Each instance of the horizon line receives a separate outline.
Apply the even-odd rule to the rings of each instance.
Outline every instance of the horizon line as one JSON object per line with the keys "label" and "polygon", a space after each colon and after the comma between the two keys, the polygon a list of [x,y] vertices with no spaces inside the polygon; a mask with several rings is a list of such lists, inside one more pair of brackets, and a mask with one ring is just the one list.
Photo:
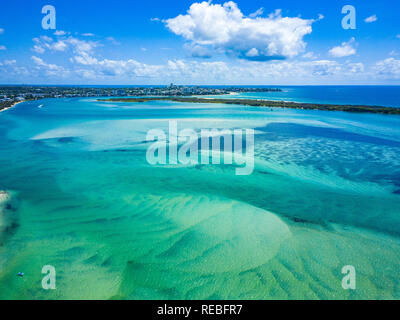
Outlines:
{"label": "horizon line", "polygon": [[[241,87],[245,86],[250,87],[254,86],[271,87],[275,86],[280,87],[293,87],[316,86],[327,86],[325,87],[334,86],[391,86],[400,86],[400,84],[264,84],[217,84],[219,85],[213,84],[173,84],[175,86],[203,87]],[[63,86],[76,87],[87,86],[108,87],[112,86],[115,87],[119,86],[124,87],[157,87],[170,86],[171,84],[154,84],[150,85],[146,84],[1,84],[0,82],[0,87],[12,86],[19,87],[24,87],[28,86],[35,87],[52,87]]]}

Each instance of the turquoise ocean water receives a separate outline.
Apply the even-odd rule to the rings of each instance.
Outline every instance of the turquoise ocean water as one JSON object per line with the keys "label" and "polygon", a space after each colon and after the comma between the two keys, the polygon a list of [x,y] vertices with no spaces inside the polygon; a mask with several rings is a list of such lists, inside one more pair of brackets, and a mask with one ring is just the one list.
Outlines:
{"label": "turquoise ocean water", "polygon": [[[51,99],[23,103],[0,114],[0,189],[10,192],[11,200],[0,204],[0,299],[373,299],[400,299],[400,117],[379,115],[261,108],[226,105],[153,102],[142,104],[99,102],[91,98]],[[146,133],[152,128],[167,128],[169,120],[177,120],[179,128],[255,128],[255,169],[251,176],[236,176],[234,165],[152,166],[146,162]],[[287,87],[282,93],[242,94],[238,96],[310,102],[369,104],[400,107],[399,87]],[[41,286],[43,265],[54,265],[57,273],[57,290],[45,291]],[[354,265],[357,275],[357,290],[343,290],[341,268],[347,265]],[[16,277],[17,272],[25,272],[25,277]]]}

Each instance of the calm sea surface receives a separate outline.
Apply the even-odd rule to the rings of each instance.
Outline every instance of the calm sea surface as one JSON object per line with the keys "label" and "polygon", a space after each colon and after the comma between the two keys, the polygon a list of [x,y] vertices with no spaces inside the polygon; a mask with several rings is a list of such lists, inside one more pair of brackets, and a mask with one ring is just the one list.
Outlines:
{"label": "calm sea surface", "polygon": [[[139,104],[98,102],[94,99],[71,99],[51,99],[23,103],[0,114],[0,190],[7,190],[12,195],[12,202],[0,204],[0,299],[319,299],[400,299],[400,116],[260,108],[227,105],[154,102]],[[146,162],[146,135],[149,129],[160,128],[168,132],[168,120],[176,120],[180,129],[216,129],[255,128],[255,167],[252,176],[236,176],[234,165],[152,166]],[[280,93],[251,93],[231,96],[325,103],[362,104],[400,107],[399,87],[284,87]],[[41,288],[42,268],[45,264],[55,266],[57,273],[57,290],[46,291]],[[355,266],[357,274],[357,290],[343,290],[341,269],[347,265]],[[17,272],[24,272],[24,277],[17,277]]]}

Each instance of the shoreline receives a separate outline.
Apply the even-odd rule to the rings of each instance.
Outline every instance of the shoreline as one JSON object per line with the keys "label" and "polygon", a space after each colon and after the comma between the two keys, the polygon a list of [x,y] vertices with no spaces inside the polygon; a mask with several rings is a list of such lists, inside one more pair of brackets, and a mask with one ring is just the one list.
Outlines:
{"label": "shoreline", "polygon": [[207,103],[224,104],[239,105],[257,107],[282,108],[304,110],[338,111],[353,113],[386,114],[384,115],[400,115],[400,108],[379,106],[359,105],[344,105],[328,104],[310,103],[292,102],[277,100],[247,99],[206,98],[188,97],[153,97],[151,98],[120,98],[98,99],[96,100],[100,102],[120,102],[139,103],[155,101],[167,101],[187,103]]}
{"label": "shoreline", "polygon": [[1,109],[0,108],[0,112],[3,112],[10,109],[14,107],[18,104],[25,102],[25,100],[23,101],[21,101],[13,103],[11,106]]}

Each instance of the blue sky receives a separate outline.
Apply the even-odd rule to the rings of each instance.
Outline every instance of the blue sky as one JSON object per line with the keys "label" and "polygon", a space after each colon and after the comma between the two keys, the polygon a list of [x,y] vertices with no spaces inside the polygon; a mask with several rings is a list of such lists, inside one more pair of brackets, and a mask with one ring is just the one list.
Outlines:
{"label": "blue sky", "polygon": [[[181,84],[400,84],[400,3],[395,0],[382,2],[366,0],[348,1],[291,1],[287,0],[241,1],[160,1],[49,0],[45,2],[36,0],[2,0],[0,14],[0,84],[166,84],[172,82]],[[41,9],[45,5],[53,5],[56,10],[56,30],[43,30]],[[349,4],[356,9],[356,30],[346,30],[342,28],[342,7]]]}

